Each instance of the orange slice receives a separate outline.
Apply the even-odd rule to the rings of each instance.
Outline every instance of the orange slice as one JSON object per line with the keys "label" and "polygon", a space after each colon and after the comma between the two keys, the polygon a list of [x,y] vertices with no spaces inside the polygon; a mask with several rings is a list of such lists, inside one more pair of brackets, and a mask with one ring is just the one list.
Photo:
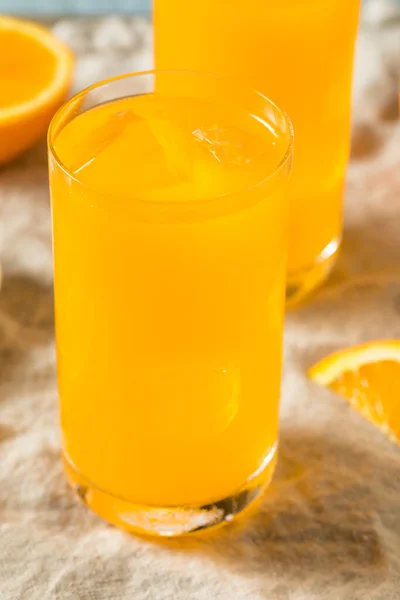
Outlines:
{"label": "orange slice", "polygon": [[308,372],[309,377],[318,384],[328,387],[346,398],[352,407],[370,421],[379,427],[392,441],[400,442],[400,340],[371,341],[371,342],[334,353],[313,366]]}
{"label": "orange slice", "polygon": [[34,23],[4,16],[0,16],[0,145],[0,165],[20,154],[44,135],[53,115],[65,98],[71,81],[74,61],[70,50],[61,42],[55,38],[49,30]]}

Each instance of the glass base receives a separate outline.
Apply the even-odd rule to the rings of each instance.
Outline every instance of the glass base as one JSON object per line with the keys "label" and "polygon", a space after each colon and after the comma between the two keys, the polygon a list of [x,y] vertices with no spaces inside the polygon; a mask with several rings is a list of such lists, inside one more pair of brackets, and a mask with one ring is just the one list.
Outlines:
{"label": "glass base", "polygon": [[142,535],[172,537],[186,535],[223,525],[231,522],[248,511],[261,496],[263,492],[270,482],[275,468],[277,455],[277,446],[275,445],[268,454],[259,470],[233,495],[202,505],[169,506],[165,507],[140,505],[131,502],[114,496],[98,488],[81,475],[64,453],[63,458],[63,464],[67,479],[72,488],[83,503],[104,519],[129,532],[136,533]]}
{"label": "glass base", "polygon": [[288,273],[286,292],[286,304],[289,309],[299,304],[313,291],[325,281],[330,274],[336,262],[340,247],[341,239],[335,239],[328,244],[318,256],[311,266],[296,273]]}

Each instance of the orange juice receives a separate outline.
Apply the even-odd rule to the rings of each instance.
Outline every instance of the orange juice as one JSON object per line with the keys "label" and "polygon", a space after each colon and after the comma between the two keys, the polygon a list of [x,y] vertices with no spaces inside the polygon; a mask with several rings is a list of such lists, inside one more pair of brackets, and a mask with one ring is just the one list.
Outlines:
{"label": "orange juice", "polygon": [[325,277],[332,266],[341,240],[343,194],[345,170],[349,152],[351,79],[360,0],[286,0],[265,2],[237,0],[224,1],[206,0],[191,2],[184,0],[154,0],[154,10],[156,67],[162,69],[189,69],[234,76],[267,94],[287,111],[293,122],[296,141],[290,200],[291,212],[288,269],[288,296],[297,301]]}
{"label": "orange juice", "polygon": [[[107,519],[129,529],[172,535],[232,518],[228,510],[216,508],[210,517],[204,508],[246,492],[251,500],[271,477],[277,443],[286,252],[286,184],[290,160],[291,133],[288,123],[276,107],[269,105],[270,117],[257,118],[230,96],[220,98],[213,83],[209,99],[151,93],[119,97],[117,85],[142,76],[138,75],[115,81],[115,99],[97,100],[84,112],[85,93],[69,103],[55,119],[50,134],[50,179],[53,217],[57,354],[63,449],[68,476],[88,504]],[[176,529],[177,506],[182,524]]]}

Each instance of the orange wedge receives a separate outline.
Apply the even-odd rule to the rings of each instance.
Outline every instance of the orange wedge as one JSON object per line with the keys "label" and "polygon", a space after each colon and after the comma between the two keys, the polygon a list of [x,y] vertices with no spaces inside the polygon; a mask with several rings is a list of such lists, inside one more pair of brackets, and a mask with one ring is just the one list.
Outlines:
{"label": "orange wedge", "polygon": [[32,145],[44,134],[54,113],[64,100],[71,82],[74,61],[70,50],[61,42],[55,38],[49,30],[34,23],[0,15],[0,165],[15,157]]}
{"label": "orange wedge", "polygon": [[366,418],[377,426],[393,441],[400,442],[400,340],[371,341],[371,342],[334,353],[313,366],[308,372],[309,377],[317,383],[330,388],[347,399],[351,406]]}

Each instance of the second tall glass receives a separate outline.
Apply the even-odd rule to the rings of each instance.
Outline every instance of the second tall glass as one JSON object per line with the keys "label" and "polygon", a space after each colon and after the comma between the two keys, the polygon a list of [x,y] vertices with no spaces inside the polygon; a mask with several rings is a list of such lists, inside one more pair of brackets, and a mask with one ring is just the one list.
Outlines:
{"label": "second tall glass", "polygon": [[232,0],[228,2],[209,0],[154,0],[156,67],[162,68],[190,69],[236,76],[268,94],[286,110],[292,119],[296,137],[296,148],[291,189],[291,228],[290,232],[287,294],[289,302],[297,302],[326,277],[334,263],[341,240],[344,178],[349,151],[351,81],[354,49],[360,4],[359,0],[285,0],[260,3],[256,0]]}

